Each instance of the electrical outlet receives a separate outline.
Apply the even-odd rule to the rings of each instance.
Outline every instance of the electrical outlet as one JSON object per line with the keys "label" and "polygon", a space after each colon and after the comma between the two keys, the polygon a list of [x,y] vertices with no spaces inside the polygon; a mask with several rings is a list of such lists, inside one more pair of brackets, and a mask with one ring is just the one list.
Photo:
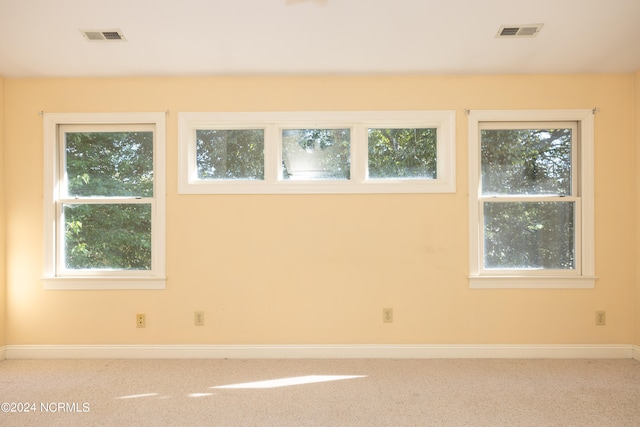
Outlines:
{"label": "electrical outlet", "polygon": [[202,311],[195,311],[194,314],[194,325],[197,326],[204,326],[204,312]]}
{"label": "electrical outlet", "polygon": [[606,325],[606,311],[596,311],[595,318],[595,324],[598,326],[602,326]]}
{"label": "electrical outlet", "polygon": [[145,328],[146,326],[146,318],[145,314],[139,313],[140,314],[136,314],[136,322],[137,328]]}
{"label": "electrical outlet", "polygon": [[383,308],[383,322],[386,323],[392,323],[393,321],[393,309],[391,308]]}

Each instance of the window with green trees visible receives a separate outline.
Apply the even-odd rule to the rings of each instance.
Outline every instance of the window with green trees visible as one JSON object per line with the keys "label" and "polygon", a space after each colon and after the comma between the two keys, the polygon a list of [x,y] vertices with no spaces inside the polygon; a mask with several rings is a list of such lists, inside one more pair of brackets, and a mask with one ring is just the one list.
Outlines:
{"label": "window with green trees visible", "polygon": [[[577,138],[577,127],[575,123],[560,123],[538,124],[533,123],[518,129],[509,128],[503,129],[497,128],[500,124],[488,124],[481,126],[481,193],[483,225],[484,269],[518,269],[527,270],[544,269],[573,270],[576,266],[575,214],[577,201],[574,174],[575,142]],[[502,124],[507,127],[516,125]]]}
{"label": "window with green trees visible", "polygon": [[450,192],[455,191],[455,111],[355,111],[349,112],[220,113],[179,113],[179,192],[184,193],[411,193]]}
{"label": "window with green trees visible", "polygon": [[62,181],[60,204],[62,209],[61,222],[64,228],[63,267],[71,270],[96,269],[125,270],[151,270],[151,209],[153,197],[153,131],[119,131],[115,132],[82,130],[74,126],[61,126],[61,135],[65,169]]}
{"label": "window with green trees visible", "polygon": [[[158,131],[159,123],[100,123],[100,116],[86,115],[71,118],[48,115],[49,132],[55,134],[47,139],[49,152],[47,156],[51,171],[45,182],[51,190],[50,198],[51,204],[44,216],[51,225],[45,228],[51,245],[45,261],[45,277],[63,287],[108,287],[164,287],[158,283],[164,279],[164,203],[163,199],[164,179],[158,160],[163,158],[164,130]],[[110,283],[94,280],[110,278]],[[84,120],[88,123],[67,122]]]}
{"label": "window with green trees visible", "polygon": [[264,180],[264,129],[197,129],[196,134],[196,153],[197,177],[201,180],[241,180]]}
{"label": "window with green trees visible", "polygon": [[[471,115],[470,126],[470,189],[471,275],[472,283],[492,283],[514,288],[522,284],[555,287],[588,287],[593,285],[593,223],[592,120],[588,112],[569,112],[532,112],[530,117],[526,112],[504,112],[501,120],[501,112],[476,112],[480,116],[486,115],[493,119],[484,121]],[[576,120],[534,120],[535,116],[551,118],[580,117]],[[509,117],[523,119],[510,121]]]}
{"label": "window with green trees visible", "polygon": [[379,179],[433,179],[437,178],[437,128],[368,128],[368,177]]}
{"label": "window with green trees visible", "polygon": [[349,180],[351,173],[350,163],[351,159],[351,128],[335,129],[312,128],[310,129],[285,129],[281,130],[282,150],[282,179],[289,180]]}

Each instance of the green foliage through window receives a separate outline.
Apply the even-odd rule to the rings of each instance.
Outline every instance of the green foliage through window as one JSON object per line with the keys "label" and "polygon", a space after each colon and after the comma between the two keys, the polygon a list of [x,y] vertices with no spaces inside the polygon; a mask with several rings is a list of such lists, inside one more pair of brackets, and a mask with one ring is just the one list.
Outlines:
{"label": "green foliage through window", "polygon": [[65,267],[71,269],[102,269],[151,270],[151,204],[67,204],[63,206],[65,223]]}
{"label": "green foliage through window", "polygon": [[66,160],[67,192],[70,196],[81,197],[103,196],[108,197],[153,197],[153,132],[67,132],[66,137]]}
{"label": "green foliage through window", "polygon": [[[575,252],[576,210],[572,185],[572,144],[573,128],[532,128],[526,129],[481,129],[481,193],[486,198],[482,205],[484,220],[484,266],[488,269],[549,269],[564,270],[576,268]],[[543,198],[556,198],[550,201]]]}
{"label": "green foliage through window", "polygon": [[481,131],[482,194],[528,194],[571,195],[572,149],[572,129],[486,129]]}
{"label": "green foliage through window", "polygon": [[376,179],[392,178],[411,179],[437,179],[437,130],[433,128],[425,128],[421,129],[409,128],[392,129],[388,128],[373,128],[368,130],[368,154],[369,177]]}
{"label": "green foliage through window", "polygon": [[416,110],[412,111],[334,111],[244,112],[178,113],[178,151],[180,162],[178,170],[178,193],[183,194],[334,194],[397,193],[446,193],[455,191],[455,110],[439,111]]}
{"label": "green foliage through window", "polygon": [[66,132],[64,145],[67,202],[62,205],[64,225],[64,267],[69,269],[151,270],[151,251],[151,203],[142,200],[154,196],[154,163],[154,132],[129,132]]}
{"label": "green foliage through window", "polygon": [[346,180],[350,179],[350,141],[351,133],[348,129],[287,129],[282,131],[283,175],[284,179],[306,179],[310,180],[321,179]]}
{"label": "green foliage through window", "polygon": [[196,134],[196,159],[198,178],[203,180],[218,179],[241,179],[260,180],[264,179],[264,129],[235,129],[230,130],[208,129],[197,129]]}
{"label": "green foliage through window", "polygon": [[517,202],[513,203],[487,202],[484,206],[484,239],[485,269],[575,269],[574,233],[575,229],[574,218],[574,202]]}

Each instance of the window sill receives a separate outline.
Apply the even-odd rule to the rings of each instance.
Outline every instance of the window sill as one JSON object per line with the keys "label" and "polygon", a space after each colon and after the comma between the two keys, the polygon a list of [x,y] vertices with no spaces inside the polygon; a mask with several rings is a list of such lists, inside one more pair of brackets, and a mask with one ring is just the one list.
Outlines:
{"label": "window sill", "polygon": [[514,276],[469,276],[469,286],[473,289],[589,289],[594,288],[597,277],[593,276],[576,276],[572,277],[562,276],[534,277]]}
{"label": "window sill", "polygon": [[189,181],[188,183],[179,185],[179,194],[416,194],[439,193],[455,193],[455,182],[442,179],[435,180],[408,179],[404,180],[396,179],[370,180],[360,183],[347,180],[342,181],[320,180],[282,180],[275,182],[257,181],[220,181],[216,182],[206,181]]}
{"label": "window sill", "polygon": [[166,277],[85,277],[43,277],[44,290],[157,290],[166,288]]}

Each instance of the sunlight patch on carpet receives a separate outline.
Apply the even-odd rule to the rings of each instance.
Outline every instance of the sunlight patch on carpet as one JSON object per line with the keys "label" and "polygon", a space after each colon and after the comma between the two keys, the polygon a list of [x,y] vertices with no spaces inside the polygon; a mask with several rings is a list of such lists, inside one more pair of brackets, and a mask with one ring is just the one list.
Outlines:
{"label": "sunlight patch on carpet", "polygon": [[309,376],[293,377],[254,382],[218,386],[210,387],[216,389],[261,389],[282,387],[316,383],[342,380],[367,377],[362,375],[311,375]]}
{"label": "sunlight patch on carpet", "polygon": [[134,395],[122,396],[118,397],[118,399],[130,399],[137,398],[150,397],[154,397],[160,395],[157,393],[147,393],[143,394],[138,394]]}

